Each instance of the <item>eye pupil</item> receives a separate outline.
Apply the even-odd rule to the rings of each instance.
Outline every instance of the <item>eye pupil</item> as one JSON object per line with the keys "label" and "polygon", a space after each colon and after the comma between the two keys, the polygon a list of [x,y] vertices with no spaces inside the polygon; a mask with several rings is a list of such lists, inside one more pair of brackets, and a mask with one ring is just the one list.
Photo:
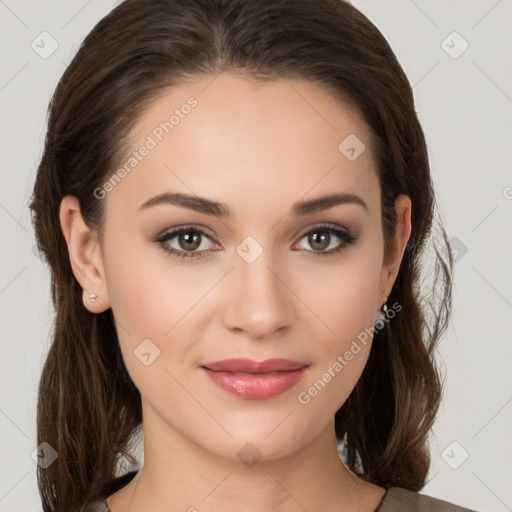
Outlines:
{"label": "eye pupil", "polygon": [[196,249],[201,245],[199,240],[201,236],[199,233],[193,232],[184,232],[179,235],[179,242],[181,246],[185,249],[194,250]]}
{"label": "eye pupil", "polygon": [[[319,250],[323,250],[329,246],[330,239],[330,235],[327,231],[323,231],[317,230],[309,235],[309,242],[311,246]],[[327,241],[327,244],[324,242]]]}

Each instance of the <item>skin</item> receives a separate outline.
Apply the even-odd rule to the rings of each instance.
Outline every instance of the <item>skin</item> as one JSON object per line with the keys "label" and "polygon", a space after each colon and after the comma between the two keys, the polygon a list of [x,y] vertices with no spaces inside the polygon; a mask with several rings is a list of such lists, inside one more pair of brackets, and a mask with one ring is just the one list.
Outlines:
{"label": "skin", "polygon": [[[141,146],[155,127],[194,95],[199,104],[102,200],[106,201],[106,217],[101,238],[84,224],[76,198],[67,195],[61,203],[60,218],[74,274],[84,290],[83,305],[93,314],[112,308],[125,364],[142,397],[144,440],[144,465],[135,479],[106,500],[112,512],[164,511],[251,511],[276,510],[373,511],[386,491],[355,476],[338,458],[333,417],[351,392],[365,367],[372,340],[306,406],[298,401],[297,394],[313,385],[363,330],[374,325],[375,316],[393,287],[410,233],[411,200],[403,194],[396,199],[397,228],[388,253],[384,255],[379,182],[365,126],[346,106],[335,102],[319,85],[298,80],[257,83],[245,77],[225,72],[214,79],[208,77],[173,86],[158,96],[138,120],[128,143],[127,155]],[[198,366],[204,362],[234,357],[291,359],[311,365],[299,384],[276,397],[259,400],[245,399],[230,394],[211,383]],[[163,230],[191,224],[207,232],[199,249],[208,253],[202,258],[184,260],[168,254],[153,240]],[[140,204],[165,191],[189,193],[227,204],[233,217],[224,219],[172,205],[161,205],[139,212]],[[314,257],[315,249],[304,235],[324,222],[357,233],[358,239],[335,255]],[[368,210],[350,202],[301,217],[289,214],[293,203],[335,192],[351,192],[364,200]],[[337,148],[349,134],[355,134],[367,147],[355,161],[349,161]],[[250,264],[235,251],[246,237],[252,235],[264,252]],[[141,342],[148,338],[160,349],[160,355],[147,367],[133,353]],[[250,441],[263,457],[249,468],[236,453]],[[344,243],[332,233],[331,241],[324,253]],[[185,252],[177,237],[165,243]],[[96,303],[89,299],[90,291],[97,295]]]}

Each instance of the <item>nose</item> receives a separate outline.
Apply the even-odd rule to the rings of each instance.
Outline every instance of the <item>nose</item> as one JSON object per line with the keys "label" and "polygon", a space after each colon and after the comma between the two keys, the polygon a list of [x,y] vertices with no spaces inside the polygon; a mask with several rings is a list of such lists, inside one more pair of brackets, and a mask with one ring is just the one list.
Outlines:
{"label": "nose", "polygon": [[225,326],[229,329],[245,335],[252,339],[259,340],[271,338],[275,333],[286,331],[293,323],[295,316],[293,300],[294,296],[287,281],[287,274],[280,268],[276,268],[270,256],[271,251],[265,251],[253,262],[249,263],[240,258],[236,263],[224,285],[226,298],[223,319]]}

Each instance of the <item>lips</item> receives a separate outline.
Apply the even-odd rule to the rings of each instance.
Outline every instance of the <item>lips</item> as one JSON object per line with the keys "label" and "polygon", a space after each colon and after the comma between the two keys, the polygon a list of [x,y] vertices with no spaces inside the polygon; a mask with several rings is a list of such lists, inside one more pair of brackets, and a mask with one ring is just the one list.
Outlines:
{"label": "lips", "polygon": [[304,363],[286,359],[269,359],[259,362],[250,359],[242,358],[236,359],[228,359],[219,361],[204,363],[202,366],[214,371],[238,373],[263,374],[280,371],[286,371],[297,370],[307,365]]}
{"label": "lips", "polygon": [[289,389],[299,382],[309,366],[305,363],[284,359],[270,359],[259,362],[248,359],[230,359],[212,362],[201,365],[202,370],[212,382],[225,391],[241,398],[256,399],[263,399],[275,396]]}

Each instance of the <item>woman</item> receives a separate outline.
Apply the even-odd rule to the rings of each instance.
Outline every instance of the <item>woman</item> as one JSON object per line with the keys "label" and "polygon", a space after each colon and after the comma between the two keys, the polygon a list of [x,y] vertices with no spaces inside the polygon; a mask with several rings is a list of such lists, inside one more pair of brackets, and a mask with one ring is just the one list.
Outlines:
{"label": "woman", "polygon": [[[125,0],[91,31],[60,81],[50,105],[47,136],[31,202],[38,245],[50,264],[56,319],[52,345],[42,372],[38,406],[38,443],[47,442],[59,455],[47,468],[38,467],[38,482],[44,511],[277,510],[372,511],[409,510],[468,510],[418,493],[425,484],[429,466],[428,435],[440,403],[441,386],[433,351],[447,324],[450,310],[452,258],[428,246],[436,207],[424,136],[415,112],[412,89],[382,34],[356,9],[342,0]],[[144,465],[121,476],[124,461],[137,463],[129,449],[141,424],[144,436]],[[418,287],[422,274],[421,257],[429,250],[434,258],[434,295]],[[441,225],[441,242],[448,243]]]}

